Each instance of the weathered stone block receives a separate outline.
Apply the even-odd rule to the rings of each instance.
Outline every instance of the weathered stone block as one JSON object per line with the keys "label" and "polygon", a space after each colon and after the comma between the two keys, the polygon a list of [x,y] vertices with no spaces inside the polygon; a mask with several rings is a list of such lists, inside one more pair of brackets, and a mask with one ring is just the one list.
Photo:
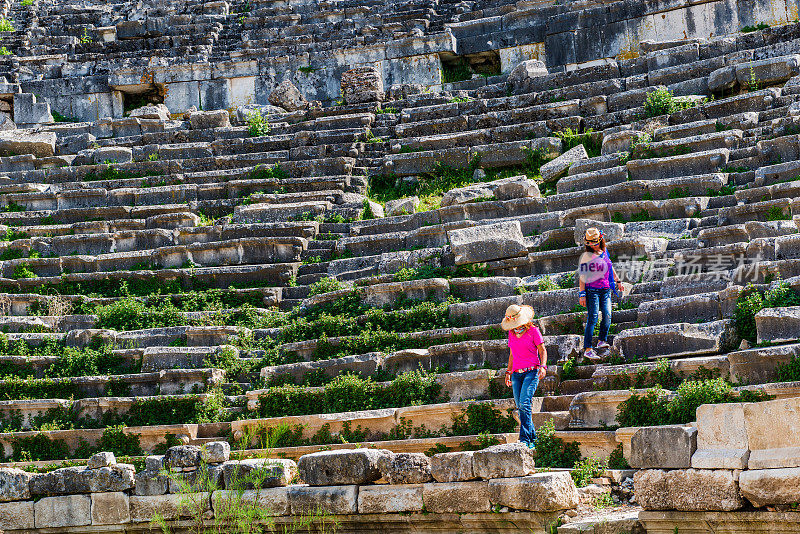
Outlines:
{"label": "weathered stone block", "polygon": [[199,446],[189,445],[180,445],[178,446],[170,447],[167,451],[164,457],[165,464],[168,468],[181,467],[179,468],[190,467],[194,467],[200,465],[201,453],[201,449]]}
{"label": "weathered stone block", "polygon": [[431,473],[430,460],[425,454],[419,453],[397,453],[390,455],[385,455],[380,457],[378,463],[378,467],[384,479],[390,484],[417,484],[432,481]]}
{"label": "weathered stone block", "polygon": [[222,110],[208,111],[195,111],[187,114],[189,123],[192,129],[205,129],[230,127],[230,116],[227,110],[221,109]]}
{"label": "weathered stone block", "polygon": [[631,441],[631,457],[629,461],[632,467],[639,469],[679,469],[691,467],[691,459],[697,447],[697,428],[678,426],[660,426],[658,427],[643,427],[634,434]]}
{"label": "weathered stone block", "polygon": [[192,496],[191,506],[187,506],[187,500],[184,496],[176,494],[149,496],[133,496],[129,497],[131,522],[150,522],[157,514],[167,520],[174,520],[184,517],[195,517],[199,514],[208,517],[211,511],[211,493],[199,493]]}
{"label": "weathered stone block", "polygon": [[765,308],[756,313],[755,317],[757,333],[757,340],[759,343],[766,342],[784,342],[797,341],[800,336],[800,307],[780,307],[776,308]]}
{"label": "weathered stone block", "polygon": [[46,497],[34,502],[34,519],[36,528],[54,528],[82,526],[91,524],[91,498],[87,495],[66,495],[54,497]]}
{"label": "weathered stone block", "polygon": [[55,153],[56,133],[52,132],[35,132],[27,130],[11,130],[0,132],[0,156],[7,155],[16,155],[31,154],[37,157],[41,158],[53,156]]}
{"label": "weathered stone block", "polygon": [[384,98],[384,86],[381,72],[375,67],[371,66],[363,66],[354,68],[344,72],[341,78],[341,92],[347,104],[356,104],[360,103],[382,101]]}
{"label": "weathered stone block", "polygon": [[389,201],[386,203],[385,210],[386,216],[406,215],[415,213],[416,209],[419,204],[419,198],[415,196]]}
{"label": "weathered stone block", "polygon": [[293,460],[285,459],[245,459],[227,461],[222,464],[225,488],[230,490],[237,489],[255,489],[255,485],[265,488],[287,486],[298,474],[297,464]]}
{"label": "weathered stone block", "polygon": [[673,471],[653,470],[639,470],[634,477],[635,496],[637,503],[647,510],[716,511],[730,511],[740,509],[745,504],[739,493],[738,477],[740,472],[725,470],[709,470],[682,469]]}
{"label": "weathered stone block", "polygon": [[90,457],[87,463],[87,469],[97,469],[103,467],[107,467],[116,464],[116,460],[115,456],[113,452],[99,452]]}
{"label": "weathered stone block", "polygon": [[579,494],[570,474],[563,471],[561,472],[542,473],[514,478],[497,478],[489,481],[489,497],[492,504],[510,507],[514,509],[538,512],[550,512],[575,508],[579,503]]}
{"label": "weathered stone block", "polygon": [[588,155],[584,146],[580,144],[541,166],[540,171],[543,181],[547,182],[552,181],[558,178],[569,170],[570,166],[579,161],[588,159]]}
{"label": "weathered stone block", "polygon": [[130,523],[129,500],[128,495],[122,492],[109,492],[107,493],[93,493],[91,496],[91,523],[94,525],[113,525]]}
{"label": "weathered stone block", "polygon": [[520,63],[514,67],[508,77],[508,83],[512,85],[512,90],[516,92],[525,92],[534,79],[542,77],[548,74],[547,68],[544,62],[539,60],[527,60]]}
{"label": "weathered stone block", "polygon": [[426,510],[435,513],[473,513],[488,512],[491,506],[489,496],[488,483],[484,481],[477,481],[473,482],[431,483],[423,484],[423,500]]}
{"label": "weathered stone block", "polygon": [[166,105],[162,104],[154,104],[150,105],[146,105],[133,110],[130,112],[129,116],[133,118],[148,119],[154,119],[164,121],[168,121],[170,118],[170,112]]}
{"label": "weathered stone block", "polygon": [[456,265],[469,264],[520,256],[527,254],[527,249],[524,242],[519,221],[503,222],[448,231],[447,235],[454,254]]}
{"label": "weathered stone block", "polygon": [[0,502],[25,500],[29,499],[31,495],[29,487],[30,480],[33,476],[32,474],[22,470],[14,468],[0,468]]}
{"label": "weathered stone block", "polygon": [[382,476],[377,464],[381,457],[392,455],[390,451],[378,449],[359,449],[355,450],[348,450],[326,451],[305,455],[300,458],[297,465],[301,479],[308,484],[314,486],[360,484],[366,484],[377,480]]}
{"label": "weathered stone block", "polygon": [[743,403],[728,403],[726,404],[708,404],[698,407],[696,411],[697,431],[697,449],[692,458],[692,467],[696,469],[746,469],[749,456],[748,441],[745,427]]}
{"label": "weathered stone block", "polygon": [[229,460],[230,456],[230,444],[225,441],[215,441],[204,444],[201,448],[201,460],[206,463],[212,464],[225,462]]}
{"label": "weathered stone block", "polygon": [[359,514],[380,513],[419,512],[423,510],[423,486],[419,484],[390,485],[378,485],[360,486],[358,493],[358,510]]}
{"label": "weathered stone block", "polygon": [[518,477],[529,475],[535,472],[535,453],[523,443],[511,443],[492,446],[474,452],[473,459],[473,470],[476,477],[486,480],[495,478]]}
{"label": "weathered stone block", "polygon": [[468,481],[476,478],[473,468],[473,461],[474,451],[466,451],[462,452],[453,452],[436,454],[430,458],[431,466],[431,473],[434,479],[438,482],[449,482]]}
{"label": "weathered stone block", "polygon": [[787,505],[797,503],[800,498],[800,468],[779,468],[777,469],[760,469],[743,471],[739,477],[739,483],[742,496],[752,503],[756,508],[771,505]]}
{"label": "weathered stone block", "polygon": [[744,417],[750,455],[748,461],[748,469],[760,469],[800,467],[800,445],[797,438],[800,434],[800,398],[786,398],[769,401],[744,404]]}
{"label": "weathered stone block", "polygon": [[320,509],[330,514],[352,514],[357,513],[357,505],[358,485],[342,485],[340,486],[292,486],[288,488],[288,498],[291,514],[295,515],[312,512]]}
{"label": "weathered stone block", "polygon": [[0,503],[0,529],[6,531],[27,529],[31,529],[35,528],[34,513],[34,503],[32,500],[24,501]]}
{"label": "weathered stone block", "polygon": [[213,510],[216,517],[229,517],[235,514],[235,510],[244,505],[246,510],[256,506],[268,515],[275,516],[282,516],[289,515],[290,511],[288,496],[288,488],[281,487],[279,488],[264,488],[256,490],[235,491],[221,490],[213,492],[211,498]]}
{"label": "weathered stone block", "polygon": [[298,89],[288,80],[284,80],[270,93],[268,97],[270,104],[282,108],[287,111],[295,111],[308,108],[308,103]]}

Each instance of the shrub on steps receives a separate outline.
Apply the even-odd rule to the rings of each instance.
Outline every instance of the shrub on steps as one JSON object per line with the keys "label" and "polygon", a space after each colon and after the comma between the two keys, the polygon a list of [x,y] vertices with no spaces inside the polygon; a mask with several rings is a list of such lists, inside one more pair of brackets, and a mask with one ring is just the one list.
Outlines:
{"label": "shrub on steps", "polygon": [[770,308],[800,305],[800,295],[787,283],[783,281],[764,292],[749,284],[737,299],[734,318],[738,335],[742,338],[754,343],[757,339],[755,316],[762,308]]}

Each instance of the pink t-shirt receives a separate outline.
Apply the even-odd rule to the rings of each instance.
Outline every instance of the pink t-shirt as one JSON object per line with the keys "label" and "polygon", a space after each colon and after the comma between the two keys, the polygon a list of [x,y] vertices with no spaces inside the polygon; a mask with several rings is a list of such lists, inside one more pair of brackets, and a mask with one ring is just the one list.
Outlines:
{"label": "pink t-shirt", "polygon": [[534,326],[527,329],[521,337],[517,337],[513,330],[508,332],[508,342],[512,357],[512,371],[539,366],[540,364],[537,347],[543,343],[543,338],[538,328]]}

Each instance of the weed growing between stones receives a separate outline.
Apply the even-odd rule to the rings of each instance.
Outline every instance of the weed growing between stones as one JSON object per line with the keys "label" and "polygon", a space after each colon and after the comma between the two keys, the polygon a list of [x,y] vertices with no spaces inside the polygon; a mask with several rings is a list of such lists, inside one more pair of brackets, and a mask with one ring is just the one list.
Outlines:
{"label": "weed growing between stones", "polygon": [[568,127],[565,131],[555,132],[555,136],[559,137],[562,141],[562,151],[566,152],[574,147],[582,144],[586,150],[589,158],[598,157],[601,153],[601,146],[602,144],[600,139],[592,135],[593,130],[590,128],[581,133]]}
{"label": "weed growing between stones", "polygon": [[749,33],[766,29],[770,28],[770,25],[764,22],[760,22],[753,26],[745,26],[741,28],[740,33]]}
{"label": "weed growing between stones", "polygon": [[693,102],[684,102],[676,99],[671,91],[662,87],[648,93],[644,105],[644,117],[649,118],[671,114],[678,111],[696,106],[697,104]]}
{"label": "weed growing between stones", "polygon": [[571,473],[571,475],[577,487],[584,487],[592,483],[592,479],[600,477],[608,467],[606,461],[593,456],[576,462]]}
{"label": "weed growing between stones", "polygon": [[247,114],[246,121],[248,128],[248,134],[252,137],[260,137],[269,135],[270,129],[268,118],[263,116],[259,110],[255,110]]}
{"label": "weed growing between stones", "polygon": [[608,460],[608,469],[629,469],[630,465],[624,457],[623,446],[621,443],[610,453]]}
{"label": "weed growing between stones", "polygon": [[13,20],[0,16],[0,32],[11,32],[15,31],[15,27],[13,25]]}

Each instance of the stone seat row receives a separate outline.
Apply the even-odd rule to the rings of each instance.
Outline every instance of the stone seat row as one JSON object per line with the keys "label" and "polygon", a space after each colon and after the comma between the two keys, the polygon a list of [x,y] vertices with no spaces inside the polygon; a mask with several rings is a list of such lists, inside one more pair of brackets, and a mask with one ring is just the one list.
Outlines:
{"label": "stone seat row", "polygon": [[0,266],[0,272],[6,278],[14,278],[16,272],[23,267],[31,270],[36,276],[45,277],[59,276],[63,273],[97,273],[143,269],[157,270],[162,269],[182,268],[186,266],[205,266],[276,264],[299,262],[301,252],[307,248],[306,239],[294,237],[282,238],[271,237],[269,238],[242,238],[224,241],[204,243],[193,243],[189,245],[168,245],[152,249],[137,249],[125,252],[112,252],[93,255],[89,254],[34,258],[25,258],[4,261]]}
{"label": "stone seat row", "polygon": [[163,284],[177,283],[183,288],[188,290],[192,288],[267,287],[286,286],[292,276],[297,274],[298,263],[275,263],[260,265],[232,265],[220,267],[199,267],[151,270],[75,273],[63,273],[59,276],[28,278],[1,278],[0,282],[6,291],[12,292],[27,293],[44,285],[57,287],[62,284],[79,283],[120,284],[124,281],[134,284],[146,280],[155,280]]}

